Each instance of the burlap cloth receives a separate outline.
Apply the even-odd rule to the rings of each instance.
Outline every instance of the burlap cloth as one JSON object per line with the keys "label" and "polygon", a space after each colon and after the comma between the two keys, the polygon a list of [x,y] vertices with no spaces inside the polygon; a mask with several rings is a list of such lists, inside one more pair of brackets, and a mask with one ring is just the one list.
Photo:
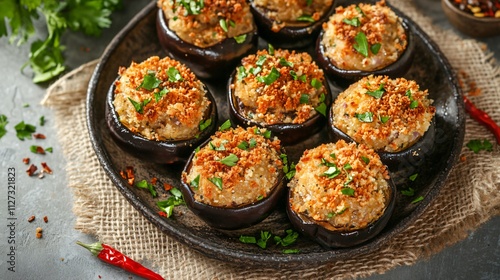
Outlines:
{"label": "burlap cloth", "polygon": [[[93,61],[69,73],[50,87],[42,103],[54,109],[59,137],[67,160],[68,184],[74,195],[74,212],[77,217],[75,228],[89,234],[95,235],[100,241],[110,244],[136,260],[146,260],[167,279],[212,279],[301,278],[349,278],[364,277],[377,273],[382,273],[397,266],[414,264],[417,260],[428,257],[444,248],[465,238],[469,232],[500,212],[500,154],[498,145],[494,144],[494,151],[475,154],[465,147],[461,153],[467,159],[457,163],[440,193],[420,218],[406,230],[397,235],[378,251],[365,255],[299,271],[264,269],[250,269],[236,268],[227,263],[213,260],[199,254],[160,231],[129,204],[108,178],[98,161],[90,142],[86,125],[85,101],[88,82],[97,61]],[[489,113],[496,122],[500,124],[500,70],[485,46],[474,40],[464,40],[451,31],[446,31],[432,25],[430,19],[420,14],[412,2],[406,0],[390,2],[415,21],[440,47],[457,73],[467,72],[467,81],[475,82],[482,94],[470,98],[480,108]],[[472,139],[488,139],[495,144],[492,133],[467,116],[465,143]],[[469,90],[468,82],[464,82],[463,89],[466,94]]]}

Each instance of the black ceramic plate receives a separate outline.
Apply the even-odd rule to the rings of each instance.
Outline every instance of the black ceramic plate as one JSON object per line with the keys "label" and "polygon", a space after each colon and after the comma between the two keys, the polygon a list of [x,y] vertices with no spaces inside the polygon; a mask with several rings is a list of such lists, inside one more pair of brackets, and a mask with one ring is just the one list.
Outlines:
{"label": "black ceramic plate", "polygon": [[[121,150],[114,143],[105,122],[104,112],[107,91],[116,77],[119,66],[129,66],[132,61],[139,62],[153,55],[165,56],[156,37],[155,23],[156,13],[155,3],[152,3],[142,11],[115,37],[106,50],[90,81],[87,100],[87,115],[91,141],[98,158],[104,169],[118,189],[134,207],[156,226],[167,234],[186,244],[193,249],[209,257],[224,261],[230,260],[234,264],[251,266],[298,269],[371,252],[380,248],[397,233],[407,228],[420,216],[439,192],[459,154],[462,146],[464,133],[464,113],[461,95],[456,79],[447,60],[437,47],[421,29],[409,20],[416,42],[416,59],[409,72],[405,77],[416,80],[423,89],[428,89],[436,107],[436,135],[434,152],[426,156],[426,164],[418,171],[419,175],[414,182],[404,182],[398,185],[399,190],[410,186],[416,190],[414,198],[404,197],[398,192],[395,213],[383,231],[367,243],[354,247],[342,249],[326,249],[304,237],[300,237],[290,248],[301,250],[296,254],[282,254],[283,248],[270,242],[266,251],[252,244],[243,244],[238,239],[240,235],[248,235],[259,236],[260,231],[270,231],[275,235],[284,235],[284,231],[291,228],[283,204],[262,222],[245,230],[229,231],[217,230],[208,226],[183,206],[175,207],[174,217],[169,219],[159,216],[156,203],[160,198],[154,198],[145,190],[129,186],[118,173],[129,165],[134,167],[136,180],[156,178],[160,181],[179,187],[182,164],[174,165],[161,165],[140,161]],[[215,96],[219,111],[219,123],[229,118],[226,94],[226,80],[206,83]],[[325,128],[301,144],[286,147],[290,160],[297,162],[304,149],[313,147],[329,139]],[[421,202],[412,205],[411,200],[419,196],[425,197]],[[156,186],[160,196],[167,195],[160,186]],[[341,90],[332,83],[332,92],[337,94]],[[260,42],[261,48],[266,46],[265,42]]]}

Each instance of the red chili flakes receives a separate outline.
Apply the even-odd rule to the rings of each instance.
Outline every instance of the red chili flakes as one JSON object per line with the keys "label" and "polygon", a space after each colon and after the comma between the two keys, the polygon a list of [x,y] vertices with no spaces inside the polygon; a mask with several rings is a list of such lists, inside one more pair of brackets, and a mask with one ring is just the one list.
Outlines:
{"label": "red chili flakes", "polygon": [[22,159],[24,160],[22,160],[24,164],[29,164],[30,162],[30,158],[28,157],[24,158]]}
{"label": "red chili flakes", "polygon": [[51,174],[53,173],[52,169],[45,163],[47,162],[41,162],[42,168],[42,172],[46,173]]}
{"label": "red chili flakes", "polygon": [[151,180],[151,184],[153,185],[157,185],[156,184],[158,180],[156,177],[153,177]]}
{"label": "red chili flakes", "polygon": [[35,175],[38,168],[33,164],[32,163],[26,171],[28,175],[29,176],[33,176]]}
{"label": "red chili flakes", "polygon": [[162,217],[167,217],[168,219],[168,215],[164,212],[162,211],[158,211],[158,215]]}
{"label": "red chili flakes", "polygon": [[33,134],[31,135],[36,139],[46,139],[46,136],[44,134],[38,133]]}
{"label": "red chili flakes", "polygon": [[34,221],[35,220],[35,216],[33,214],[32,216],[28,218],[28,222],[30,223]]}
{"label": "red chili flakes", "polygon": [[123,179],[127,180],[127,181],[129,185],[133,185],[135,180],[135,178],[134,171],[132,166],[127,166],[125,171],[120,171],[120,174]]}
{"label": "red chili flakes", "polygon": [[167,183],[163,183],[163,188],[164,186],[165,191],[170,191],[173,187],[173,186]]}
{"label": "red chili flakes", "polygon": [[463,162],[467,161],[466,160],[466,156],[465,155],[461,155],[460,157],[460,161]]}
{"label": "red chili flakes", "polygon": [[48,217],[46,216],[44,216],[43,219],[45,223],[48,223]]}
{"label": "red chili flakes", "polygon": [[45,151],[43,147],[39,146],[33,146],[32,145],[31,150],[33,153],[41,154],[45,154]]}

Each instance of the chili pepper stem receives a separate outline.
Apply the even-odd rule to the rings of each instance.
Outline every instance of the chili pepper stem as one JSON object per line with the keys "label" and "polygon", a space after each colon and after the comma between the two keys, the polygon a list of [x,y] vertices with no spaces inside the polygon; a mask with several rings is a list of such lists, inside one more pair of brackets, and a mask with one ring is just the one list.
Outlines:
{"label": "chili pepper stem", "polygon": [[97,256],[103,249],[102,243],[97,242],[92,244],[86,244],[79,241],[76,242],[76,243],[81,246],[87,249],[95,256]]}

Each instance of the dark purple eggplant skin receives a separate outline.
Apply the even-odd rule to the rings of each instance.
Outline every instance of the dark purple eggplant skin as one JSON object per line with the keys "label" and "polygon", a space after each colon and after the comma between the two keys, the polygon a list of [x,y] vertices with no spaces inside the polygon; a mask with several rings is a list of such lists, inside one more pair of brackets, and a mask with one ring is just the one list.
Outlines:
{"label": "dark purple eggplant skin", "polygon": [[265,15],[265,11],[255,6],[253,1],[250,1],[250,7],[260,36],[269,43],[276,47],[295,49],[307,47],[313,45],[321,29],[323,22],[327,21],[330,16],[336,11],[333,2],[331,6],[319,20],[313,23],[304,23],[304,25],[294,26],[285,26],[276,33],[272,29],[273,21]]}
{"label": "dark purple eggplant skin", "polygon": [[[326,116],[324,116],[319,113],[315,115],[301,124],[285,123],[279,123],[268,125],[246,118],[241,112],[241,108],[237,98],[234,94],[234,90],[232,89],[231,85],[236,77],[236,69],[229,77],[227,89],[228,93],[228,101],[229,113],[232,123],[237,124],[243,127],[256,126],[270,130],[274,136],[278,137],[283,145],[293,145],[306,139],[323,129],[326,123]],[[326,78],[323,84],[326,90],[325,95],[325,103],[327,108],[327,112],[329,111],[332,100],[332,95]]]}
{"label": "dark purple eggplant skin", "polygon": [[405,50],[395,62],[381,69],[373,71],[351,70],[342,69],[334,65],[325,54],[325,48],[321,42],[324,35],[324,30],[321,30],[316,42],[315,52],[318,65],[331,77],[332,77],[339,86],[346,87],[352,83],[366,76],[373,75],[385,75],[394,78],[403,77],[408,71],[410,69],[413,62],[415,50],[415,42],[414,35],[407,21],[402,19],[401,23],[406,32],[408,45]]}
{"label": "dark purple eggplant skin", "polygon": [[[419,167],[423,165],[433,152],[435,147],[434,143],[436,135],[435,128],[435,121],[432,121],[426,133],[415,143],[411,146],[399,152],[392,152],[376,151],[379,155],[382,161],[388,168],[394,181],[398,185],[402,183],[410,176],[418,172]],[[336,141],[342,139],[348,142],[355,142],[354,139],[333,125],[333,115],[332,110],[329,110],[328,115],[328,123],[327,128],[329,136],[332,141]]]}
{"label": "dark purple eggplant skin", "polygon": [[297,213],[291,209],[289,201],[291,190],[290,188],[288,192],[288,201],[286,205],[286,211],[290,221],[296,230],[322,246],[326,248],[344,248],[359,245],[369,240],[379,234],[388,223],[394,211],[396,200],[396,187],[390,179],[389,183],[391,191],[388,205],[381,217],[364,228],[349,231],[335,230],[331,230],[326,228],[312,219],[301,213]]}
{"label": "dark purple eggplant skin", "polygon": [[[285,194],[285,187],[286,181],[284,172],[280,171],[278,181],[271,192],[268,197],[250,204],[232,208],[218,207],[213,206],[200,202],[195,199],[194,194],[188,182],[186,182],[181,178],[181,182],[180,189],[187,207],[197,216],[210,226],[215,228],[227,230],[235,230],[249,227],[260,222],[270,215],[283,198]],[[189,158],[182,172],[188,173],[192,165],[192,161],[195,155],[194,151]],[[210,141],[208,140],[201,146],[204,146]]]}
{"label": "dark purple eggplant skin", "polygon": [[241,43],[237,43],[234,38],[228,38],[217,44],[206,48],[200,48],[179,38],[175,32],[168,28],[168,24],[162,9],[158,9],[156,23],[157,35],[161,45],[168,55],[187,65],[200,79],[221,79],[227,77],[239,62],[241,58],[256,51],[258,41],[257,28],[255,27],[252,32],[248,33],[245,41]]}
{"label": "dark purple eggplant skin", "polygon": [[209,126],[196,137],[191,139],[183,140],[161,141],[151,140],[147,139],[142,136],[131,131],[121,123],[113,105],[115,85],[114,82],[108,92],[106,97],[105,118],[108,127],[112,137],[119,147],[135,157],[148,162],[163,164],[169,164],[181,162],[185,162],[192,151],[212,135],[215,131],[218,117],[217,112],[217,107],[214,98],[208,89],[206,95],[211,103],[206,119],[212,119],[211,125]]}

